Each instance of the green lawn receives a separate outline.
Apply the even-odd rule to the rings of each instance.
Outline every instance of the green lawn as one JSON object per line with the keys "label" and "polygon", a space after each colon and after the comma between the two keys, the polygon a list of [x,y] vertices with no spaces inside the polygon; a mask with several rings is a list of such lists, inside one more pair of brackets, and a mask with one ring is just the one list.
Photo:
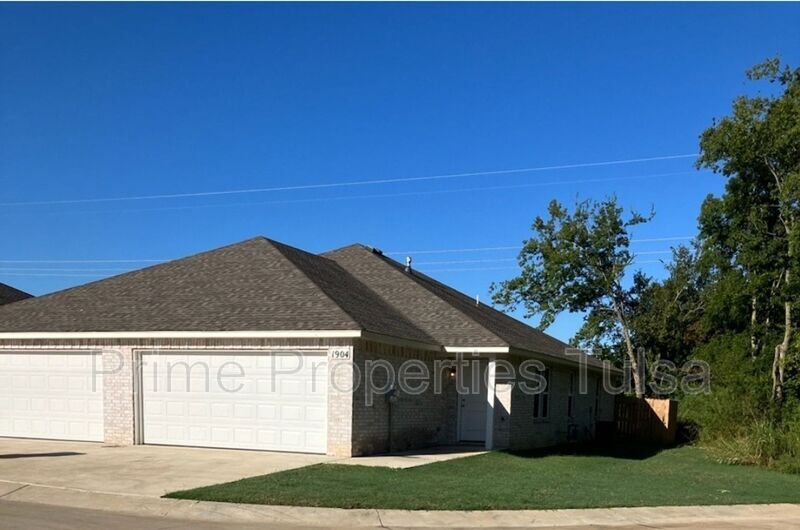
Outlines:
{"label": "green lawn", "polygon": [[564,451],[513,453],[497,452],[401,470],[360,466],[323,464],[206,487],[172,493],[166,496],[174,498],[243,503],[359,508],[454,510],[583,508],[595,507],[800,502],[800,475],[788,475],[757,468],[726,465],[714,462],[700,449],[691,446],[656,452],[631,448],[599,453]]}

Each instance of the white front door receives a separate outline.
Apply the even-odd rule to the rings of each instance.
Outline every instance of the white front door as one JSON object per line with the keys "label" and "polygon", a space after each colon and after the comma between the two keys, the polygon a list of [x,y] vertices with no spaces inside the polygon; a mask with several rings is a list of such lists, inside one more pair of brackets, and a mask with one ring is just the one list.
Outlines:
{"label": "white front door", "polygon": [[142,353],[141,387],[142,391],[142,442],[148,444],[178,445],[318,453],[325,453],[327,448],[327,360],[325,354],[265,353],[231,352],[171,353]]}
{"label": "white front door", "polygon": [[0,353],[0,436],[89,441],[103,441],[103,394],[102,357],[100,353],[86,352],[28,352]]}
{"label": "white front door", "polygon": [[460,414],[460,427],[459,440],[467,442],[484,442],[486,437],[487,391],[485,375],[485,363],[480,363],[476,361],[471,361],[461,369],[462,382],[459,386]]}

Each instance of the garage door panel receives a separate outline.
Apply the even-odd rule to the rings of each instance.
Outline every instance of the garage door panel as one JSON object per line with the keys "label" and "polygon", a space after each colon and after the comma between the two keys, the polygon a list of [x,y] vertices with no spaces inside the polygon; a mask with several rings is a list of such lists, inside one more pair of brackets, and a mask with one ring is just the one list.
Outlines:
{"label": "garage door panel", "polygon": [[142,428],[144,443],[324,453],[327,439],[327,375],[325,355],[300,355],[291,353],[269,354],[257,353],[237,354],[193,354],[177,353],[143,354],[143,408]]}
{"label": "garage door panel", "polygon": [[0,365],[4,373],[0,379],[0,436],[97,441],[103,441],[103,420],[102,359],[99,353],[89,352],[10,352],[0,354]]}

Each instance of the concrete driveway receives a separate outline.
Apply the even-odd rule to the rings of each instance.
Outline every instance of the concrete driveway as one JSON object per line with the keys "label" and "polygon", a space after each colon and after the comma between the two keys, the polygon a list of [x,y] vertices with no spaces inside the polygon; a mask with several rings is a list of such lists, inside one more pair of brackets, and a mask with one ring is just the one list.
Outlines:
{"label": "concrete driveway", "polygon": [[0,480],[4,481],[73,489],[86,491],[158,497],[168,492],[224,482],[306,466],[331,460],[328,456],[291,453],[153,446],[108,447],[98,443],[71,442],[0,438]]}

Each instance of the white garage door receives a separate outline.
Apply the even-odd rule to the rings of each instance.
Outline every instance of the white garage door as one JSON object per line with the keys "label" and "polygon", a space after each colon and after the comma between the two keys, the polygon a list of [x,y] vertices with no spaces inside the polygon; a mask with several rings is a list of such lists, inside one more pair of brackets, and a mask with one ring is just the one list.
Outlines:
{"label": "white garage door", "polygon": [[142,390],[141,430],[143,443],[318,453],[325,453],[327,446],[327,363],[325,354],[316,355],[285,353],[268,354],[258,353],[162,353],[142,354],[141,386]]}
{"label": "white garage door", "polygon": [[98,353],[40,352],[0,353],[0,436],[72,440],[103,441],[103,399],[102,376],[102,356]]}

